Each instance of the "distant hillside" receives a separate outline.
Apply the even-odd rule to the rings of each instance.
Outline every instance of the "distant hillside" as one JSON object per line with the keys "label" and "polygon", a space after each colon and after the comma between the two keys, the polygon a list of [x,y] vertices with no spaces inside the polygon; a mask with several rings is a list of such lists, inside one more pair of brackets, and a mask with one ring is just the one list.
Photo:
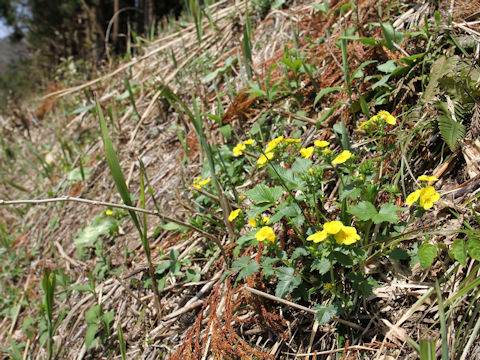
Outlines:
{"label": "distant hillside", "polygon": [[27,42],[23,40],[19,42],[11,42],[9,38],[2,38],[0,41],[0,74],[2,74],[8,69],[8,64],[13,61],[28,58],[29,54]]}

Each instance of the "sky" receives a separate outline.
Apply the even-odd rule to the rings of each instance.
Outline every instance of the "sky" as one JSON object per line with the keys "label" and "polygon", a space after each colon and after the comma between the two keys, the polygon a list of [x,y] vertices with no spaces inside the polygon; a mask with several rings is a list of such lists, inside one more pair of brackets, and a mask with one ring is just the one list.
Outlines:
{"label": "sky", "polygon": [[11,33],[11,29],[4,24],[3,21],[0,21],[0,38],[3,38],[7,36]]}

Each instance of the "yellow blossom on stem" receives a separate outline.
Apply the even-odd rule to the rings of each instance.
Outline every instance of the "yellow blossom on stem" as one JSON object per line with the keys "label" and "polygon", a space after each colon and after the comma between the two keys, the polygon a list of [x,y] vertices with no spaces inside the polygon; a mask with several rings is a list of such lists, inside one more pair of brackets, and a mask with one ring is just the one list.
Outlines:
{"label": "yellow blossom on stem", "polygon": [[255,140],[253,139],[249,139],[243,142],[245,143],[243,144],[247,145],[251,145],[255,143]]}
{"label": "yellow blossom on stem", "polygon": [[349,245],[354,243],[360,239],[360,237],[357,233],[357,232],[356,228],[349,226],[343,226],[341,230],[337,233],[334,236],[336,242],[340,244]]}
{"label": "yellow blossom on stem", "polygon": [[309,168],[308,171],[312,176],[314,173],[314,169],[313,168]]}
{"label": "yellow blossom on stem", "polygon": [[240,142],[233,148],[233,154],[235,157],[239,156],[243,154],[243,150],[247,149],[245,144]]}
{"label": "yellow blossom on stem", "polygon": [[253,219],[249,219],[249,221],[248,221],[250,226],[252,227],[256,227],[256,222],[255,218],[251,218]]}
{"label": "yellow blossom on stem", "polygon": [[241,211],[241,209],[238,209],[231,211],[228,219],[230,222],[233,222],[239,215]]}
{"label": "yellow blossom on stem", "polygon": [[346,150],[345,150],[337,156],[332,162],[332,164],[341,164],[345,162],[350,159],[353,155],[350,151]]}
{"label": "yellow blossom on stem", "polygon": [[330,149],[329,148],[325,148],[323,151],[323,153],[327,154],[330,153]]}
{"label": "yellow blossom on stem", "polygon": [[344,226],[341,221],[330,221],[332,222],[328,222],[323,225],[323,229],[329,234],[331,234],[333,235],[338,233]]}
{"label": "yellow blossom on stem", "polygon": [[274,153],[272,152],[268,152],[264,154],[266,155],[261,155],[257,162],[257,163],[260,168],[265,166],[268,161],[269,160],[270,160],[274,157]]}
{"label": "yellow blossom on stem", "polygon": [[301,154],[303,158],[307,159],[311,157],[314,151],[314,147],[306,147],[308,148],[304,148],[300,149],[300,154]]}
{"label": "yellow blossom on stem", "polygon": [[419,200],[421,190],[416,190],[407,196],[406,201],[406,205],[409,206],[416,202],[417,202],[418,198]]}
{"label": "yellow blossom on stem", "polygon": [[284,139],[283,135],[278,137],[270,141],[267,145],[266,150],[265,148],[265,153],[266,153],[270,152],[276,148],[278,144],[282,142]]}
{"label": "yellow blossom on stem", "polygon": [[309,241],[313,241],[314,243],[318,243],[323,241],[328,238],[329,235],[327,231],[323,230],[309,236],[306,240]]}
{"label": "yellow blossom on stem", "polygon": [[263,217],[262,220],[263,224],[266,225],[270,222],[270,217]]}
{"label": "yellow blossom on stem", "polygon": [[209,183],[211,180],[211,178],[209,177],[203,180],[198,182],[198,184],[200,187],[205,185]]}
{"label": "yellow blossom on stem", "polygon": [[435,190],[433,186],[428,186],[420,190],[420,194],[419,195],[420,199],[419,203],[421,207],[422,207],[426,210],[430,209],[433,206],[434,202],[438,201],[440,197],[439,193],[435,192]]}
{"label": "yellow blossom on stem", "polygon": [[381,111],[379,111],[377,115],[379,119],[380,119],[388,123],[388,124],[395,125],[396,123],[396,118],[388,112],[383,110]]}
{"label": "yellow blossom on stem", "polygon": [[433,176],[424,175],[420,175],[422,176],[418,177],[418,181],[434,182],[439,180],[439,179]]}
{"label": "yellow blossom on stem", "polygon": [[113,214],[113,211],[109,209],[105,211],[105,215],[110,216]]}
{"label": "yellow blossom on stem", "polygon": [[314,143],[315,146],[321,148],[327,147],[330,143],[327,141],[323,141],[315,140]]}
{"label": "yellow blossom on stem", "polygon": [[[203,180],[201,180],[201,176],[199,176],[193,181],[192,186],[194,187],[192,188],[201,189],[201,187],[207,184],[211,181],[210,177],[207,178]],[[191,189],[192,187],[188,187]]]}
{"label": "yellow blossom on stem", "polygon": [[283,140],[286,142],[284,143],[291,144],[298,143],[302,140],[300,139],[291,138]]}
{"label": "yellow blossom on stem", "polygon": [[272,228],[268,226],[264,226],[255,234],[255,238],[260,242],[266,240],[270,242],[274,242],[276,237],[274,232]]}

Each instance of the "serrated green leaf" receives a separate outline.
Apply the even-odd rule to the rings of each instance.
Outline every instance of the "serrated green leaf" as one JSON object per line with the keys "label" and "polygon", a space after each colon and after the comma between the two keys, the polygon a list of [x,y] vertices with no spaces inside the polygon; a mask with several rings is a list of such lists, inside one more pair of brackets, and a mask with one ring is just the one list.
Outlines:
{"label": "serrated green leaf", "polygon": [[267,277],[267,278],[273,275],[274,275],[274,265],[280,260],[276,258],[266,257],[262,257],[261,260],[262,267],[262,271],[263,275]]}
{"label": "serrated green leaf", "polygon": [[277,286],[274,294],[278,297],[283,298],[290,292],[300,285],[301,281],[302,281],[300,275],[294,275],[294,269],[289,267],[280,267],[275,269],[275,273],[279,281],[278,280]]}
{"label": "serrated green leaf", "polygon": [[320,325],[325,324],[326,324],[334,317],[338,315],[338,308],[333,304],[331,304],[327,306],[320,305],[322,306],[316,307],[315,306],[315,310],[317,310],[316,317],[317,320]]}
{"label": "serrated green leaf", "polygon": [[447,58],[446,56],[441,56],[435,61],[431,67],[430,74],[430,79],[428,84],[423,95],[423,97],[426,102],[430,101],[439,90],[439,80],[453,69],[455,64],[458,60],[454,57]]}
{"label": "serrated green leaf", "polygon": [[462,239],[455,239],[452,245],[452,255],[454,259],[458,261],[462,265],[466,265],[467,255],[467,251],[464,240]]}
{"label": "serrated green leaf", "polygon": [[370,202],[366,201],[363,201],[355,205],[350,208],[349,213],[357,217],[359,220],[364,221],[373,220],[378,214],[378,213],[374,205]]}
{"label": "serrated green leaf", "polygon": [[351,283],[354,290],[361,293],[364,297],[369,297],[372,293],[372,289],[379,286],[379,285],[376,281],[376,280],[370,277],[366,278],[364,278],[362,274],[358,273],[348,273],[347,278]]}
{"label": "serrated green leaf", "polygon": [[464,125],[459,122],[454,120],[451,116],[447,115],[440,115],[438,118],[438,125],[440,132],[442,138],[449,147],[453,153],[458,147],[461,141],[464,140],[466,133],[466,129]]}
{"label": "serrated green leaf", "polygon": [[383,223],[381,222],[397,223],[399,219],[397,214],[396,213],[400,211],[407,211],[408,209],[409,208],[405,208],[399,207],[393,204],[388,203],[382,205],[378,214],[374,216],[373,221],[376,224]]}
{"label": "serrated green leaf", "polygon": [[342,265],[344,267],[352,267],[353,265],[353,259],[349,255],[339,251],[332,251],[330,255],[329,254],[329,258],[336,261]]}
{"label": "serrated green leaf", "polygon": [[312,263],[311,268],[312,270],[316,270],[322,275],[323,275],[329,272],[331,265],[331,263],[329,259],[325,258],[319,258],[321,259],[316,258]]}
{"label": "serrated green leaf", "polygon": [[471,237],[467,242],[467,247],[469,255],[474,259],[479,260],[480,260],[480,239],[475,237]]}
{"label": "serrated green leaf", "polygon": [[269,187],[263,184],[259,184],[252,189],[246,192],[246,196],[251,200],[257,203],[265,203],[274,204],[282,195],[284,191],[282,187],[278,186],[273,187]]}
{"label": "serrated green leaf", "polygon": [[292,165],[292,170],[298,174],[305,173],[309,170],[308,169],[312,167],[312,161],[309,159],[299,158],[298,157]]}
{"label": "serrated green leaf", "polygon": [[236,272],[240,272],[239,273],[237,277],[237,281],[242,280],[246,277],[252,275],[257,272],[260,268],[259,264],[256,261],[252,260],[251,261],[249,257],[242,257],[234,262],[232,265],[232,269]]}
{"label": "serrated green leaf", "polygon": [[419,247],[418,252],[418,256],[420,264],[421,265],[423,269],[427,269],[431,266],[437,255],[437,247],[433,245],[428,243],[424,243]]}

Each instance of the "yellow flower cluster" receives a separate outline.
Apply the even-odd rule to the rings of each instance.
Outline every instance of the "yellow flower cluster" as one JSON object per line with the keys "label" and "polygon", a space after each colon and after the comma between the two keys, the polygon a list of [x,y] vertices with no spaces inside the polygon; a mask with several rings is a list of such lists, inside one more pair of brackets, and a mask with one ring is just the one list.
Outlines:
{"label": "yellow flower cluster", "polygon": [[362,129],[370,125],[379,121],[383,121],[389,124],[394,125],[396,124],[396,118],[388,112],[383,110],[378,112],[375,116],[371,117],[368,121],[362,122],[358,129]]}
{"label": "yellow flower cluster", "polygon": [[274,232],[272,228],[268,226],[264,226],[256,233],[255,237],[257,240],[261,242],[266,240],[273,243],[275,241],[276,237]]}
{"label": "yellow flower cluster", "polygon": [[267,225],[270,221],[270,217],[266,217],[260,218],[260,216],[258,216],[255,218],[249,219],[249,222],[250,226],[255,227],[257,227],[257,221],[263,225]]}
{"label": "yellow flower cluster", "polygon": [[[419,189],[408,195],[406,201],[406,205],[410,206],[418,201],[420,206],[427,210],[431,208],[435,202],[440,199],[440,195],[435,190],[433,186],[426,186],[426,187]],[[417,179],[420,181],[433,182],[438,180],[436,177],[424,175],[422,175]]]}
{"label": "yellow flower cluster", "polygon": [[[211,178],[209,177],[203,180],[202,180],[201,176],[198,176],[193,182],[192,186],[197,189],[201,189],[202,187],[203,186],[207,184],[211,181]],[[193,187],[189,187],[190,189]]]}
{"label": "yellow flower cluster", "polygon": [[330,144],[328,141],[324,141],[316,140],[314,142],[314,146],[309,147],[300,149],[300,153],[302,157],[307,159],[311,157],[313,155],[315,147],[324,148],[326,148],[326,149],[323,150],[324,153],[328,153],[329,151],[328,147],[327,149],[326,147]]}
{"label": "yellow flower cluster", "polygon": [[342,225],[344,224],[339,221],[333,221],[323,224],[323,230],[313,234],[306,238],[308,241],[312,241],[316,243],[321,242],[325,240],[331,235],[333,235],[335,240],[339,244],[349,245],[354,243],[360,239],[360,238],[355,227]]}
{"label": "yellow flower cluster", "polygon": [[274,156],[274,151],[277,147],[279,144],[284,143],[288,145],[299,143],[302,139],[288,138],[286,139],[282,136],[280,136],[268,142],[263,155],[260,156],[260,157],[257,162],[259,168],[263,167],[267,164],[268,160],[271,160]]}
{"label": "yellow flower cluster", "polygon": [[237,144],[233,149],[233,155],[236,157],[242,155],[244,150],[246,149],[246,145],[251,145],[256,141],[252,139],[245,140],[247,141],[237,143]]}

